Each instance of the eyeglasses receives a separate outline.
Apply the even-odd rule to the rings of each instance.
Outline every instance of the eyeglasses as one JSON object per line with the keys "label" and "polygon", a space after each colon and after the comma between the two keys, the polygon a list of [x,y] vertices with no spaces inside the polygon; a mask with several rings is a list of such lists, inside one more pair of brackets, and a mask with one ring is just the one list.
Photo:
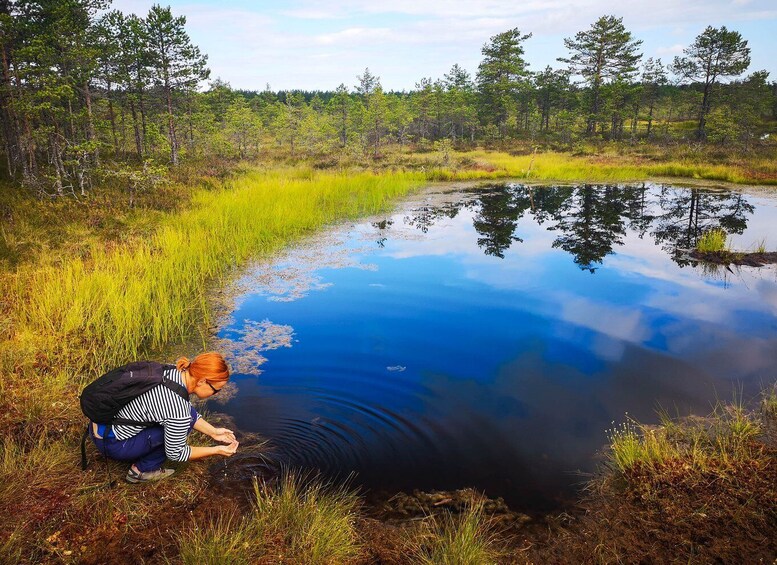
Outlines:
{"label": "eyeglasses", "polygon": [[209,381],[205,380],[205,383],[210,387],[213,392],[213,395],[215,395],[219,393],[221,389],[217,389],[214,387],[212,385]]}

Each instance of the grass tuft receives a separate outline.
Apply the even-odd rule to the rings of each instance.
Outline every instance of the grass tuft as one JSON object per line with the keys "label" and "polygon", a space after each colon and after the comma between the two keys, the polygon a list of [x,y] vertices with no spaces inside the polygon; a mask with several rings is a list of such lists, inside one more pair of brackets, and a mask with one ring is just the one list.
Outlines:
{"label": "grass tuft", "polygon": [[677,458],[679,454],[677,448],[670,439],[670,431],[666,427],[654,428],[642,425],[632,420],[628,420],[609,432],[611,459],[617,469],[624,472],[634,467],[653,468],[664,462]]}
{"label": "grass tuft", "polygon": [[610,444],[609,457],[610,465],[621,474],[629,477],[642,478],[646,475],[659,476],[665,471],[680,468],[685,472],[723,472],[727,469],[743,464],[752,459],[756,439],[761,432],[761,424],[756,416],[746,411],[741,403],[735,402],[727,405],[719,404],[708,418],[689,418],[679,423],[671,420],[664,413],[661,417],[663,423],[659,426],[648,426],[629,420],[608,432]]}
{"label": "grass tuft", "polygon": [[763,396],[761,402],[761,411],[768,417],[772,419],[777,419],[777,384],[763,391]]}
{"label": "grass tuft", "polygon": [[714,253],[726,250],[727,235],[726,231],[721,228],[714,228],[705,232],[699,239],[696,247],[699,252],[706,253]]}
{"label": "grass tuft", "polygon": [[430,517],[424,532],[412,542],[411,552],[415,557],[415,562],[425,565],[476,565],[494,563],[498,560],[500,553],[489,519],[485,516],[482,501],[472,501],[461,514],[455,516],[449,513],[443,515]]}
{"label": "grass tuft", "polygon": [[255,503],[250,525],[257,535],[264,539],[269,551],[278,556],[278,562],[303,563],[314,565],[342,564],[355,561],[359,557],[361,550],[355,526],[360,502],[357,494],[342,487],[329,486],[315,480],[310,482],[286,472],[274,488],[254,482]]}
{"label": "grass tuft", "polygon": [[201,525],[196,523],[185,529],[178,537],[179,561],[185,565],[248,565],[255,562],[264,554],[263,540],[256,537],[256,533],[250,522],[233,514],[223,514],[215,517]]}

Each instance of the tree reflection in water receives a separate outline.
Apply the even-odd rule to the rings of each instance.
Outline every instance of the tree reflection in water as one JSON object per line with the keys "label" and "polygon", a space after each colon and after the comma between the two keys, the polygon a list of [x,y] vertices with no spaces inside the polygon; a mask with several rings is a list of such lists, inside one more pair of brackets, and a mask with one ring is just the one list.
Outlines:
{"label": "tree reflection in water", "polygon": [[[473,211],[473,226],[478,235],[478,244],[486,255],[503,258],[506,251],[515,243],[524,242],[516,235],[521,219],[531,218],[538,225],[548,224],[547,230],[559,233],[551,246],[569,252],[580,269],[594,273],[605,257],[613,252],[615,246],[622,245],[628,229],[642,238],[648,234],[682,266],[688,263],[681,251],[695,247],[698,238],[709,229],[720,227],[730,234],[741,234],[747,226],[747,219],[755,210],[742,193],[699,188],[688,188],[642,183],[637,185],[605,185],[547,186],[539,187],[516,184],[490,186],[468,192],[472,196],[457,203],[438,206],[427,204],[416,209],[404,218],[405,223],[416,227],[425,233],[438,221],[445,218],[454,218],[463,207]],[[373,224],[384,233],[390,228],[391,223],[386,221]]]}

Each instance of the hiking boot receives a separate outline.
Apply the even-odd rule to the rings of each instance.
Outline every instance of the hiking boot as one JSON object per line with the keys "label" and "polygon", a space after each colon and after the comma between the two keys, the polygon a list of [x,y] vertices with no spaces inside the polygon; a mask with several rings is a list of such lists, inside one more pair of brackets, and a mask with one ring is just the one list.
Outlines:
{"label": "hiking boot", "polygon": [[176,471],[173,469],[161,468],[155,471],[141,472],[135,471],[133,467],[130,467],[126,476],[126,481],[130,483],[142,483],[160,480],[170,476]]}

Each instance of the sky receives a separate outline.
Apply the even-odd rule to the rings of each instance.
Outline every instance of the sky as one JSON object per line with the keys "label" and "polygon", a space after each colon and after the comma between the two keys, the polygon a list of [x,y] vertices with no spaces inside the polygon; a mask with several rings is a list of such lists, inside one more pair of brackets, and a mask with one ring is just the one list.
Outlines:
{"label": "sky", "polygon": [[[523,44],[530,70],[538,71],[547,66],[562,67],[555,59],[568,55],[562,40],[586,29],[603,14],[619,16],[634,38],[643,40],[644,57],[661,57],[666,64],[709,25],[739,31],[749,43],[752,62],[748,72],[765,69],[770,72],[770,80],[777,80],[777,0],[622,0],[618,2],[599,0],[566,1],[558,0],[388,0],[382,3],[362,0],[294,0],[289,2],[258,0],[209,1],[203,0],[161,0],[161,5],[170,5],[174,15],[186,15],[188,35],[209,57],[211,79],[220,78],[239,89],[262,90],[269,84],[271,89],[333,90],[342,82],[351,90],[366,67],[380,78],[384,90],[411,90],[423,77],[441,78],[457,63],[474,76],[481,58],[481,47],[494,35],[512,28],[534,35]],[[144,16],[154,2],[150,0],[114,0],[112,8]]]}

